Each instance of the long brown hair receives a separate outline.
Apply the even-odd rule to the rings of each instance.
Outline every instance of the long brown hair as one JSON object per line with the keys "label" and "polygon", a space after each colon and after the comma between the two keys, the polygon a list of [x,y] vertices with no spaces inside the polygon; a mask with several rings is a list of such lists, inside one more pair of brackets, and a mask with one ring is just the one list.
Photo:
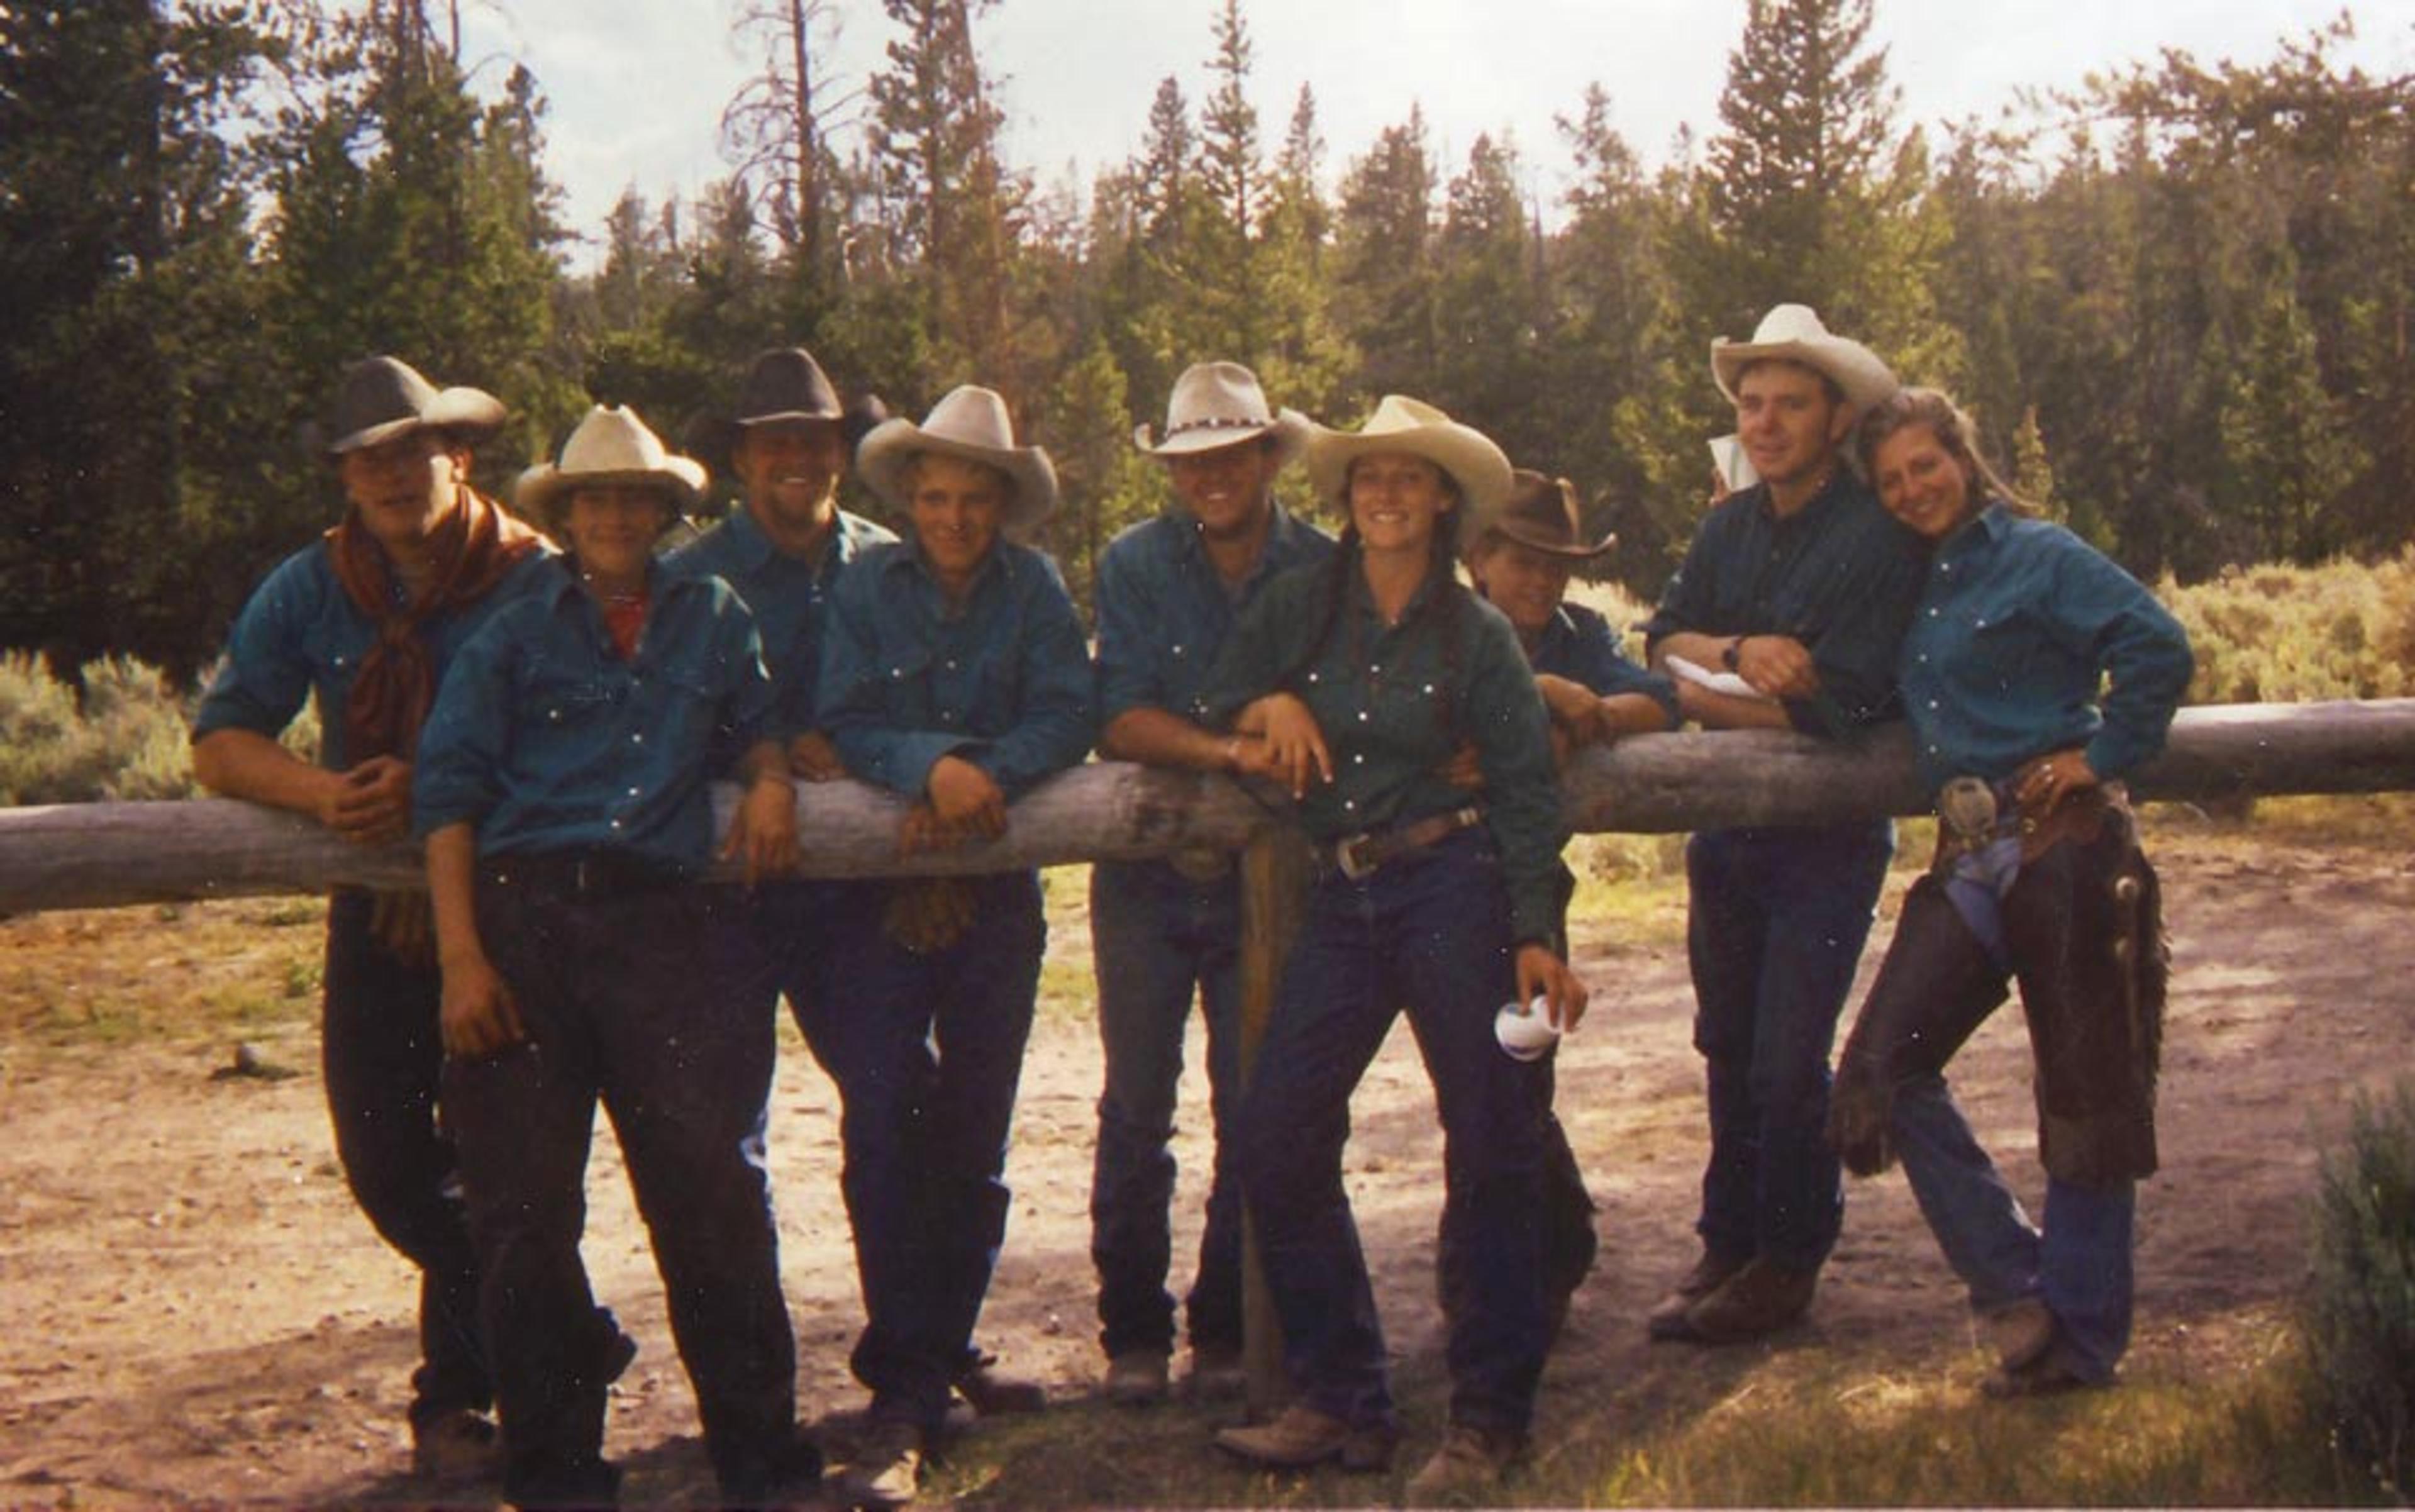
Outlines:
{"label": "long brown hair", "polygon": [[1905,387],[1869,408],[1858,424],[1854,452],[1864,476],[1876,486],[1875,453],[1885,441],[1912,425],[1927,428],[1963,472],[1973,514],[1992,499],[2021,515],[2035,516],[2043,511],[2018,494],[1977,451],[1975,427],[1969,414],[1940,390],[1925,387]]}

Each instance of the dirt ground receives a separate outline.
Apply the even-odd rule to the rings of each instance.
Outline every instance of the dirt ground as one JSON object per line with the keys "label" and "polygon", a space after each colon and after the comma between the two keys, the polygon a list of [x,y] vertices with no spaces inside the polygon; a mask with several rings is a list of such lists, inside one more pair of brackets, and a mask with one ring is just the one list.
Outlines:
{"label": "dirt ground", "polygon": [[[64,998],[204,999],[232,974],[283,970],[195,947],[209,918],[280,909],[293,956],[316,938],[285,904],[256,899],[163,915],[150,908],[17,919],[0,930],[0,1506],[419,1504],[400,1422],[412,1351],[411,1280],[353,1210],[333,1162],[306,1013],[251,1034],[278,1077],[217,1075],[238,1034],[154,1034],[95,1044],[39,1032]],[[2303,1209],[2320,1141],[2343,1121],[2348,1095],[2415,1067],[2415,867],[2402,840],[2364,846],[2242,838],[2176,818],[2151,824],[2150,845],[2167,876],[2177,963],[2162,1105],[2166,1171],[2141,1197],[2137,1373],[2213,1379],[2237,1367],[2237,1323],[2271,1313],[2302,1273]],[[1845,1235],[1808,1324],[1776,1344],[1712,1355],[1644,1342],[1642,1312],[1685,1264],[1704,1131],[1681,950],[1623,944],[1603,926],[1580,932],[1577,951],[1598,1006],[1561,1058],[1560,1108],[1600,1202],[1604,1251],[1545,1379],[1538,1445],[1602,1444],[1716,1399],[1771,1349],[1827,1349],[1967,1381],[1981,1369],[1957,1288],[1897,1175],[1853,1187]],[[1005,1436],[980,1480],[948,1488],[973,1500],[1096,1505],[1168,1495],[1199,1504],[1263,1500],[1266,1490],[1209,1453],[1210,1408],[1119,1412],[1091,1399],[1097,1370],[1086,1204],[1099,1064],[1088,1017],[1062,1005],[1044,1010],[1026,1070],[1011,1170],[1015,1210],[980,1337],[1017,1370],[1040,1374],[1092,1429],[1077,1441]],[[1444,1385],[1430,1261],[1439,1194],[1439,1133],[1409,1037],[1398,1032],[1358,1095],[1349,1170],[1392,1346],[1412,1457],[1439,1430]],[[838,1440],[860,1398],[844,1367],[859,1309],[836,1175],[834,1098],[786,1030],[772,1130],[786,1278],[800,1345],[802,1409]],[[676,1505],[706,1497],[710,1485],[650,1258],[609,1137],[598,1141],[587,1254],[598,1290],[643,1346],[611,1409],[608,1450],[630,1466],[629,1502]],[[2007,1011],[1958,1060],[1954,1076],[1976,1124],[2024,1193],[2040,1188],[2018,1015]],[[1178,1256],[1194,1242],[1206,1099],[1195,1048],[1185,1097]],[[1059,915],[1049,978],[1059,991],[1088,980],[1085,931]],[[1387,1494],[1364,1482],[1309,1490],[1314,1501]]]}

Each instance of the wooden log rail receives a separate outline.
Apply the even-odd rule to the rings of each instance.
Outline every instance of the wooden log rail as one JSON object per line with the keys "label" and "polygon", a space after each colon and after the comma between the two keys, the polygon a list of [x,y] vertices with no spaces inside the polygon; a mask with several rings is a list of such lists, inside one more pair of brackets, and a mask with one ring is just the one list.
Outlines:
{"label": "wooden log rail", "polygon": [[[224,800],[66,805],[0,810],[0,913],[317,891],[340,884],[411,886],[418,876],[418,853],[407,844],[368,849],[338,841],[304,817]],[[861,876],[982,871],[1159,855],[1188,846],[1237,850],[1281,816],[1284,806],[1218,777],[1102,762],[1061,774],[1016,802],[1002,839],[947,856],[900,861],[893,846],[902,805],[892,796],[850,782],[799,786],[799,814],[808,875]],[[1580,756],[1565,782],[1568,818],[1577,831],[1674,832],[1712,827],[1826,821],[1922,812],[1926,801],[1912,776],[1908,737],[1898,726],[1854,745],[1830,745],[1783,732],[1684,733],[1633,737]],[[2130,784],[2139,798],[2173,800],[2415,790],[2415,698],[2364,702],[2198,707],[2181,711],[2167,753]],[[724,820],[733,795],[718,795]]]}

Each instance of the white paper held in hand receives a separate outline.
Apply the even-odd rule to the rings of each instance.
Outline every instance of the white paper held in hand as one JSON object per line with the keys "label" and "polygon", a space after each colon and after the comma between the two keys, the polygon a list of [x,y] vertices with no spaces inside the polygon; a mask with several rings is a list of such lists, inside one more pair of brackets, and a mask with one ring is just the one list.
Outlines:
{"label": "white paper held in hand", "polygon": [[1505,1053],[1521,1061],[1532,1061],[1540,1057],[1559,1040],[1562,1030],[1551,1021],[1547,998],[1539,995],[1525,1004],[1514,1002],[1505,1004],[1496,1013],[1495,1037]]}

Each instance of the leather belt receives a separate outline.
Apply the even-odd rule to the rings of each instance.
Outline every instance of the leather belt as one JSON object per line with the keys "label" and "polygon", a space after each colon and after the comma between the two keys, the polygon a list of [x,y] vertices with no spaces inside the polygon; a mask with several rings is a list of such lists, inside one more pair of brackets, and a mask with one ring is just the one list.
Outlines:
{"label": "leather belt", "polygon": [[480,878],[498,886],[578,899],[601,899],[656,891],[683,886],[696,879],[696,874],[684,866],[623,849],[600,847],[583,850],[506,855],[489,858],[480,863]]}
{"label": "leather belt", "polygon": [[1353,881],[1360,880],[1388,862],[1482,822],[1482,810],[1474,804],[1406,823],[1351,834],[1318,849],[1321,861]]}

